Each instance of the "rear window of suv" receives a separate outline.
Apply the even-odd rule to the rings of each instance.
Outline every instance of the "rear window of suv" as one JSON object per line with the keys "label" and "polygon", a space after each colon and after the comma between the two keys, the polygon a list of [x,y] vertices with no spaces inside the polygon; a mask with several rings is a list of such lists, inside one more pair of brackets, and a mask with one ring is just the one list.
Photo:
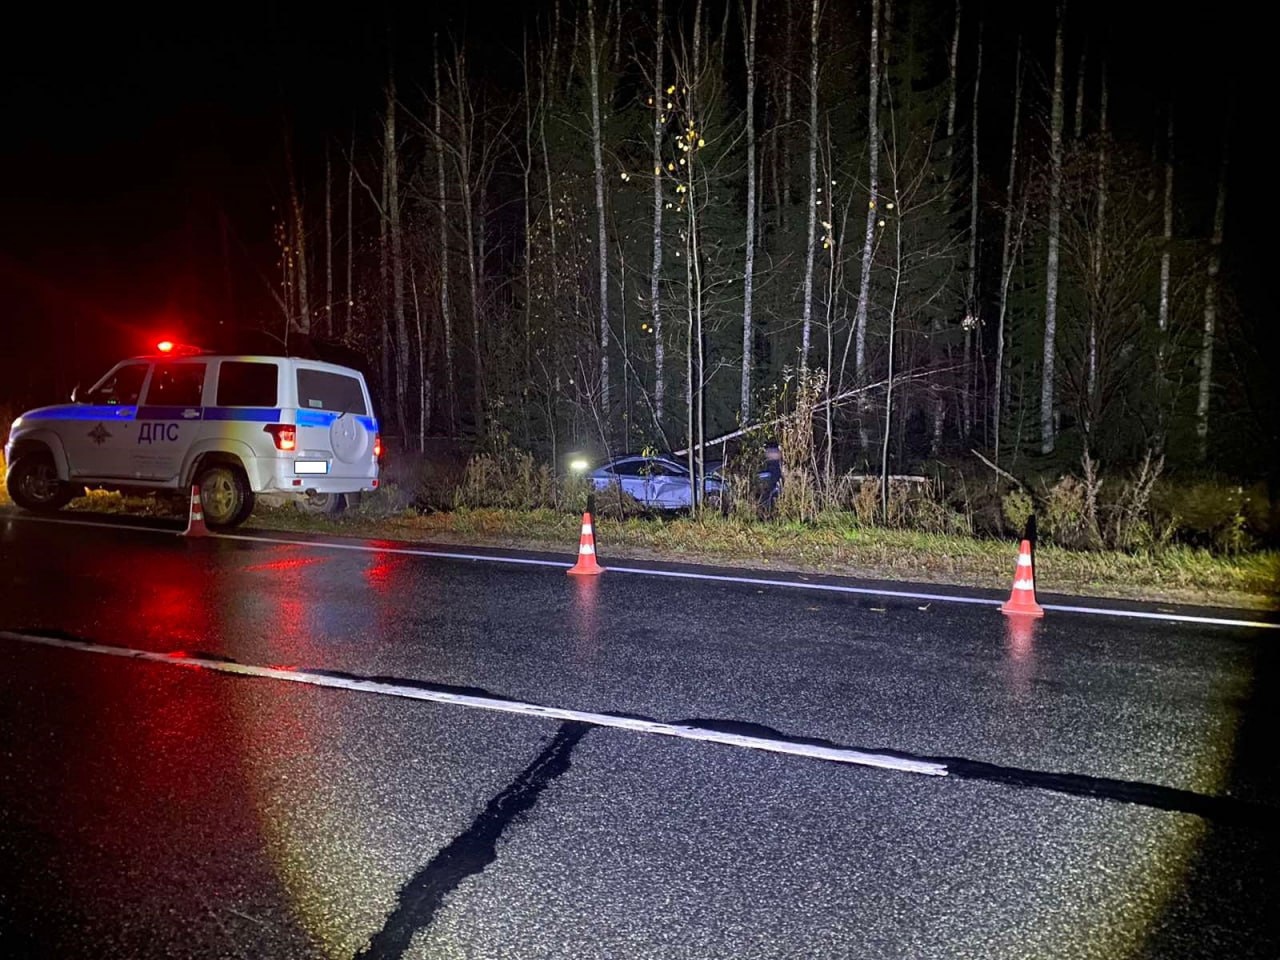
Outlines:
{"label": "rear window of suv", "polygon": [[366,416],[368,412],[360,379],[320,370],[300,368],[297,373],[298,408],[352,413],[361,416]]}
{"label": "rear window of suv", "polygon": [[277,402],[278,368],[275,364],[243,361],[223,361],[220,366],[217,389],[217,405],[232,407],[275,407]]}

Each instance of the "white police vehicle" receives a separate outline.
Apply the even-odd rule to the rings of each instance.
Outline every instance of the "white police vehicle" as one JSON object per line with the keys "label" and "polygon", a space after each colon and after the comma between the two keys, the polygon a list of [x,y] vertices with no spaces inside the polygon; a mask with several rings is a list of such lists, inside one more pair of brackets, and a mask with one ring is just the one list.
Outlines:
{"label": "white police vehicle", "polygon": [[333,510],[350,495],[377,489],[381,442],[367,385],[358,371],[334,364],[284,357],[211,355],[161,342],[158,355],[123,360],[84,394],[73,393],[72,403],[29,410],[13,422],[5,452],[8,493],[20,507],[35,512],[57,511],[88,487],[120,490],[183,491],[198,483],[205,519],[213,527],[233,527],[249,517],[257,494],[291,494],[314,509]]}

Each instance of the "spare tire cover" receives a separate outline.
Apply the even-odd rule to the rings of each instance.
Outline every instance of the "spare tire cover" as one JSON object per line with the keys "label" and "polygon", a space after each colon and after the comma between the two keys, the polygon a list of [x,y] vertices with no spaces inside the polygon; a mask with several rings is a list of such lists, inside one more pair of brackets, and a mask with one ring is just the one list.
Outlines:
{"label": "spare tire cover", "polygon": [[365,456],[369,449],[369,432],[354,414],[344,413],[333,421],[330,430],[330,439],[333,452],[337,459],[346,463],[353,463]]}

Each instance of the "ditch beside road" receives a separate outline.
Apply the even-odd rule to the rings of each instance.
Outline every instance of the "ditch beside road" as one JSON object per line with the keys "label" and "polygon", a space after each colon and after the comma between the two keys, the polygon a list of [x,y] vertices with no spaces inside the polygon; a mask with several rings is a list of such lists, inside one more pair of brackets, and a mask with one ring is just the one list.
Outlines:
{"label": "ditch beside road", "polygon": [[[858,525],[850,515],[822,519],[814,523],[754,522],[714,515],[704,518],[635,517],[619,520],[596,516],[595,534],[602,564],[624,559],[703,562],[765,570],[902,580],[996,590],[1009,589],[1017,556],[1017,542]],[[1226,557],[1183,545],[1138,553],[1068,550],[1045,544],[1036,548],[1036,585],[1040,592],[1257,610],[1280,610],[1280,551],[1265,550]],[[247,524],[251,527],[374,539],[563,551],[570,560],[578,544],[580,514],[547,510],[462,509],[430,513],[384,513],[376,497],[359,507],[334,517],[306,515],[291,507],[259,506]],[[144,517],[173,516],[164,500],[96,492],[71,504],[69,511]],[[17,511],[0,493],[0,511]]]}

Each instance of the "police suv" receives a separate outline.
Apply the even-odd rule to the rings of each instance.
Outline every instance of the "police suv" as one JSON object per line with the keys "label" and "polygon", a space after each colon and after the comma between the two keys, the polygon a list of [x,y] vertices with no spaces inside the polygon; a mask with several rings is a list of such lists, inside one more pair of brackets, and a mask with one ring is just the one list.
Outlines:
{"label": "police suv", "polygon": [[183,491],[198,483],[207,524],[231,528],[249,517],[257,494],[290,494],[316,509],[334,509],[347,496],[377,489],[381,442],[367,385],[359,371],[327,363],[284,357],[208,355],[162,342],[157,355],[130,359],[118,364],[82,396],[73,392],[72,403],[30,410],[13,422],[5,452],[8,493],[21,508],[36,512],[56,512],[87,487],[124,490]]}

